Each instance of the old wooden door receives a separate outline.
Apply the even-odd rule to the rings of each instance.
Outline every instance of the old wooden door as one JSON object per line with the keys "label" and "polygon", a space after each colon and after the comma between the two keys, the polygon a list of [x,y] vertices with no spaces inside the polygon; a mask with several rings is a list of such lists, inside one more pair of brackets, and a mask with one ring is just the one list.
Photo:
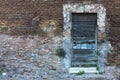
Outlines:
{"label": "old wooden door", "polygon": [[71,33],[73,45],[73,55],[72,62],[72,66],[77,66],[81,67],[79,66],[83,67],[88,66],[93,67],[91,66],[96,66],[96,62],[97,60],[95,56],[96,47],[97,45],[96,46],[97,37],[96,33],[97,27],[97,14],[95,13],[72,13],[72,29]]}

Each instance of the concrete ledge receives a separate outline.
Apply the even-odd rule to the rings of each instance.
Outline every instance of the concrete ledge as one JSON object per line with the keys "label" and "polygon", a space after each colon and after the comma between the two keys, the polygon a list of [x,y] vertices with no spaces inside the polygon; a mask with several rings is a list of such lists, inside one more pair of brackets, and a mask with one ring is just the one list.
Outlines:
{"label": "concrete ledge", "polygon": [[84,71],[86,73],[99,73],[99,71],[95,68],[97,67],[87,67],[89,68],[81,67],[73,67],[69,68],[69,73],[78,73],[80,71]]}

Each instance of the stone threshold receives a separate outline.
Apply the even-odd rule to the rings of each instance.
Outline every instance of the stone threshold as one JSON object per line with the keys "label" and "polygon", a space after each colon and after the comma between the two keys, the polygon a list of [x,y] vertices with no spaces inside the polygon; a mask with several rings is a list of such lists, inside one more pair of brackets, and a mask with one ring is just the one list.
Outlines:
{"label": "stone threshold", "polygon": [[80,71],[84,71],[86,73],[99,73],[99,71],[95,68],[97,67],[86,67],[88,68],[84,67],[73,67],[69,68],[69,73],[76,74],[74,73],[79,73]]}

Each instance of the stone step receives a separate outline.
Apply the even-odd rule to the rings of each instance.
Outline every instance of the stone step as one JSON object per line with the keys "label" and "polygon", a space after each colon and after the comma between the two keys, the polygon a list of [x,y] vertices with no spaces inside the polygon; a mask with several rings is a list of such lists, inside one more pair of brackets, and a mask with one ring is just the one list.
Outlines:
{"label": "stone step", "polygon": [[86,73],[99,73],[99,71],[95,68],[97,67],[91,67],[87,68],[83,67],[72,67],[69,69],[69,73],[79,73],[80,71],[84,71]]}

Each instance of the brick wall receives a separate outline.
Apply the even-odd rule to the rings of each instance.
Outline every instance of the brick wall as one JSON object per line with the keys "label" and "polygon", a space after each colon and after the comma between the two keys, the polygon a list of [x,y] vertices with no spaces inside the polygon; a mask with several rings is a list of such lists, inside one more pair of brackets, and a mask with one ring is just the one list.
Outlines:
{"label": "brick wall", "polygon": [[[71,3],[103,3],[107,10],[107,19],[106,19],[108,23],[108,28],[107,33],[108,31],[108,37],[110,37],[110,40],[112,44],[112,46],[114,46],[112,53],[117,53],[117,55],[120,54],[120,19],[120,0],[0,0],[0,32],[5,33],[11,33],[16,35],[17,34],[26,34],[35,33],[36,31],[36,26],[33,26],[32,23],[32,19],[37,16],[38,17],[40,18],[39,24],[46,24],[48,25],[49,20],[55,20],[53,21],[57,22],[57,26],[60,27],[56,32],[56,33],[60,32],[58,33],[62,32],[63,19],[62,8],[63,7],[62,4]],[[37,33],[44,34],[46,34],[45,33],[38,29],[37,32]],[[111,57],[113,58],[113,54]]]}
{"label": "brick wall", "polygon": [[[54,20],[58,21],[59,25],[58,23],[57,26],[61,26],[62,29],[63,16],[62,13],[62,4],[71,3],[89,3],[87,2],[94,3],[100,3],[100,2],[105,5],[105,6],[107,10],[107,19],[109,23],[110,21],[111,26],[116,26],[116,24],[119,28],[120,21],[119,23],[120,19],[120,15],[119,17],[120,11],[120,0],[0,0],[0,27],[3,26],[7,26],[11,28],[16,27],[14,28],[19,27],[28,27],[26,28],[21,28],[25,33],[25,30],[31,30],[32,32],[33,28],[32,29],[31,27],[33,27],[32,22],[32,18],[36,17],[37,15],[40,19],[39,23],[40,22],[45,22],[47,20]],[[18,30],[17,33],[19,32],[20,28],[17,29],[13,29],[13,33],[14,32],[15,32],[14,30]],[[29,28],[30,26],[30,28],[31,29],[27,29]],[[28,32],[30,31],[26,31]]]}
{"label": "brick wall", "polygon": [[[11,23],[15,24],[26,25],[30,25],[32,18],[37,14],[40,18],[41,20],[52,19],[62,20],[62,4],[67,3],[68,3],[71,1],[67,0],[0,0],[0,20],[3,22],[7,22],[9,24],[13,24]],[[73,1],[75,2],[81,2],[83,1],[76,0]],[[92,0],[88,0],[86,1],[90,1]],[[83,0],[85,1],[87,0]],[[72,2],[73,2],[72,0],[71,3]]]}
{"label": "brick wall", "polygon": [[[58,26],[62,26],[63,19],[62,10],[62,4],[69,3],[77,3],[81,2],[82,3],[84,1],[94,2],[97,0],[0,0],[0,26],[4,26],[4,25],[9,27],[11,28],[16,27],[14,28],[18,27],[33,27],[32,24],[32,18],[35,18],[33,17],[38,16],[40,18],[40,22],[47,20],[57,20],[59,24],[58,25]],[[14,30],[18,30],[18,29],[14,29],[13,31],[15,32]],[[18,34],[19,31],[17,31]],[[23,30],[25,30],[24,28]],[[20,28],[19,29],[20,30]]]}
{"label": "brick wall", "polygon": [[108,36],[113,48],[114,49],[110,52],[113,53],[109,55],[109,59],[107,60],[111,63],[114,63],[115,65],[120,66],[120,64],[118,63],[120,60],[120,56],[119,58],[120,52],[120,0],[104,0],[103,4],[104,4],[107,10],[107,19],[109,23],[109,25]]}

